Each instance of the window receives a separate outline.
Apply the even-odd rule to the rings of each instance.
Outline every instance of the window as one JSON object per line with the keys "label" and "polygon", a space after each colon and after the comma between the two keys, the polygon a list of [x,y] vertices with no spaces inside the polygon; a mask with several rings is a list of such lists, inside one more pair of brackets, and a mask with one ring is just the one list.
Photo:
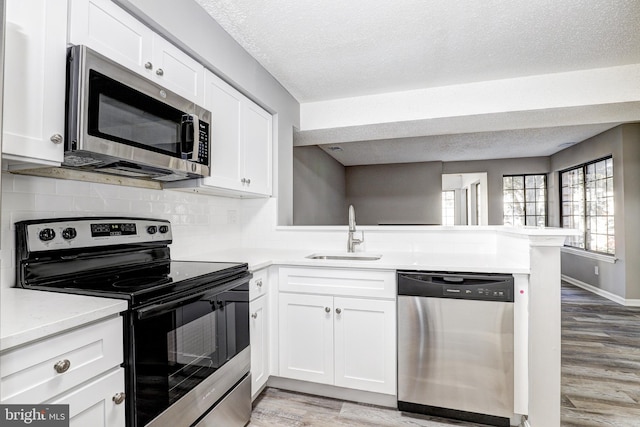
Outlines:
{"label": "window", "polygon": [[546,226],[546,175],[542,174],[534,175],[512,175],[503,177],[503,223],[506,225],[519,226]]}
{"label": "window", "polygon": [[442,225],[455,225],[455,193],[454,189],[449,191],[442,191]]}
{"label": "window", "polygon": [[572,236],[567,239],[567,245],[591,251],[611,254],[615,254],[614,201],[613,176],[613,158],[606,158],[589,163],[561,172],[561,193],[562,227],[578,229],[582,233],[578,236]]}

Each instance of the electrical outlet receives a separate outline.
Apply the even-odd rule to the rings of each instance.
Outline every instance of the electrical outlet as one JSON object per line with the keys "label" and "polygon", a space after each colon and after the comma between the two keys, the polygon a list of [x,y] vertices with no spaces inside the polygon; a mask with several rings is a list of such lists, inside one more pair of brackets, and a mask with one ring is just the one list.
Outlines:
{"label": "electrical outlet", "polygon": [[599,275],[599,268],[598,266],[594,266],[594,273],[595,275]]}

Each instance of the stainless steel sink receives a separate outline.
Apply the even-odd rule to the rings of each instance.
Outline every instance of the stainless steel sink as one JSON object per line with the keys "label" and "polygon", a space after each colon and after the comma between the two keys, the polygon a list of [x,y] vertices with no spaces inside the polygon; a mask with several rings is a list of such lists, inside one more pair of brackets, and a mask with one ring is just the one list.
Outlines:
{"label": "stainless steel sink", "polygon": [[357,261],[373,261],[381,259],[382,255],[376,254],[344,253],[337,254],[335,253],[315,253],[305,257],[309,259],[322,260],[334,260]]}

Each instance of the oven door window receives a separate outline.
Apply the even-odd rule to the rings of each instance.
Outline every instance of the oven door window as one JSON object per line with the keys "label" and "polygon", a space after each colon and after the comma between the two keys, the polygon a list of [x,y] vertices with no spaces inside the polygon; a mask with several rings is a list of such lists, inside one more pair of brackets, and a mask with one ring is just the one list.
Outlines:
{"label": "oven door window", "polygon": [[248,295],[244,292],[229,291],[212,297],[203,296],[195,300],[134,322],[134,358],[136,409],[137,425],[141,426],[146,424],[190,391],[234,356],[249,345],[248,322]]}
{"label": "oven door window", "polygon": [[88,134],[128,145],[180,158],[183,157],[184,146],[193,146],[194,130],[192,118],[187,114],[95,71],[91,69],[89,80]]}

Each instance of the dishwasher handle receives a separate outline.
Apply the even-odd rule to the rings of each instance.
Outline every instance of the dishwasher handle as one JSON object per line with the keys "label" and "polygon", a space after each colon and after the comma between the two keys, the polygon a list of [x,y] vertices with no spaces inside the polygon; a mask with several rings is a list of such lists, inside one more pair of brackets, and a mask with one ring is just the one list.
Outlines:
{"label": "dishwasher handle", "polygon": [[426,297],[463,299],[489,301],[514,302],[514,280],[512,275],[498,274],[484,274],[437,272],[415,272],[399,271],[397,275],[398,295]]}

